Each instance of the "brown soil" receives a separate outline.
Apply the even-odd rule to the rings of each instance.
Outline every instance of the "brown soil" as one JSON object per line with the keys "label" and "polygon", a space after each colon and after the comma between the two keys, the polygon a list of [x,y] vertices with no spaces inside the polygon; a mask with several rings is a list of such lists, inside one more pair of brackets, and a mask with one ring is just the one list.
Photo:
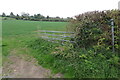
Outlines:
{"label": "brown soil", "polygon": [[[50,70],[48,69],[43,68],[42,66],[38,65],[36,60],[34,59],[36,58],[25,59],[25,57],[29,57],[25,55],[21,55],[19,56],[13,53],[17,53],[16,52],[14,49],[12,52],[11,50],[11,54],[8,58],[8,61],[3,64],[3,76],[9,77],[12,78],[62,78],[63,75],[59,73],[57,74],[52,74]],[[25,56],[24,58],[22,57]]]}

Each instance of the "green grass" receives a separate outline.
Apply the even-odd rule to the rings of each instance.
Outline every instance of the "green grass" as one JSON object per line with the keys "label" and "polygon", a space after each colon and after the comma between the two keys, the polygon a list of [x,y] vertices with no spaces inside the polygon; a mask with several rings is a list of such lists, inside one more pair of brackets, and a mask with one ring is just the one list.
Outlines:
{"label": "green grass", "polygon": [[33,56],[37,59],[37,60],[39,64],[46,68],[51,69],[53,73],[60,73],[64,74],[64,77],[67,78],[73,78],[74,76],[74,71],[73,67],[69,66],[72,64],[69,64],[69,61],[67,61],[61,58],[55,56],[54,53],[54,52],[58,50],[54,48],[61,46],[60,44],[56,43],[52,43],[42,39],[35,39],[28,42],[28,47],[31,48],[32,54],[29,54]]}
{"label": "green grass", "polygon": [[[49,42],[45,40],[38,38],[38,35],[33,31],[36,31],[40,29],[43,30],[53,30],[64,31],[66,28],[67,23],[63,22],[49,22],[31,21],[13,20],[3,20],[3,42],[2,46],[3,50],[3,62],[5,62],[9,56],[12,50],[17,50],[17,53],[20,54],[27,54],[35,57],[40,65],[44,66],[43,67],[51,69],[53,73],[62,72],[60,73],[64,74],[64,77],[69,78],[79,77],[82,78],[107,78],[105,77],[114,78],[118,77],[119,72],[120,72],[117,66],[118,66],[118,57],[114,55],[109,55],[112,53],[110,52],[99,52],[99,54],[94,55],[94,50],[90,49],[86,50],[86,51],[81,49],[77,50],[74,50],[69,43],[68,46],[64,46],[59,44]],[[64,48],[64,50],[58,49],[56,49],[56,47],[60,47]],[[105,55],[106,54],[108,55]]]}
{"label": "green grass", "polygon": [[[112,52],[108,51],[101,52],[97,52],[97,54],[94,54],[94,50],[92,49],[82,50],[84,49],[74,50],[68,43],[68,46],[64,46],[59,44],[52,43],[42,39],[37,39],[35,40],[29,41],[29,47],[32,48],[33,54],[30,55],[34,56],[37,59],[38,63],[44,67],[51,69],[53,72],[54,73],[60,72],[60,73],[64,74],[64,77],[67,78],[117,78],[120,76],[118,75],[120,71],[118,65],[119,67],[118,61],[119,57],[118,56],[114,54],[110,55]],[[64,48],[64,50],[62,51],[59,49],[55,49],[59,47]]]}
{"label": "green grass", "polygon": [[39,29],[44,30],[65,30],[66,28],[67,23],[65,22],[47,22],[35,21],[31,21],[15,20],[10,19],[12,20],[7,19],[9,20],[3,20],[2,23],[2,39],[3,37],[2,44],[3,61],[4,63],[7,59],[7,58],[11,52],[11,51],[15,49],[16,50],[18,50],[18,53],[28,54],[23,50],[19,50],[22,48],[26,48],[27,45],[25,43],[32,39],[36,39],[34,38],[39,37],[34,31],[41,30]]}
{"label": "green grass", "polygon": [[34,21],[30,21],[16,20],[3,20],[2,23],[3,28],[2,26],[3,30],[2,28],[3,34],[4,35],[2,36],[13,35],[28,34],[38,30],[50,30],[61,31],[65,31],[66,29],[67,23],[65,22],[48,22]]}
{"label": "green grass", "polygon": [[[60,30],[65,30],[66,28],[67,23],[65,22],[47,22],[35,21],[31,21],[15,20],[3,20],[2,23],[2,29],[3,45],[3,51],[4,55],[8,55],[10,53],[7,51],[11,51],[8,49],[12,48],[10,49],[17,47],[19,45],[19,41],[21,41],[21,43],[25,41],[23,40],[30,40],[27,38],[31,38],[31,35],[35,34],[33,33],[37,34],[33,31],[41,30],[39,29],[44,30],[58,30],[62,31]],[[38,38],[38,35],[37,36]]]}
{"label": "green grass", "polygon": [[[10,54],[13,50],[16,50],[17,52],[17,54],[26,54],[30,55],[35,52],[37,51],[31,50],[33,49],[26,47],[29,45],[26,43],[32,40],[34,40],[39,37],[35,31],[40,30],[52,30],[65,31],[66,29],[66,27],[67,23],[65,22],[47,22],[35,21],[31,21],[15,20],[3,20],[2,23],[2,39],[3,37],[2,44],[2,58],[3,64],[7,61]],[[47,56],[49,60],[49,56],[46,55],[46,58]],[[46,52],[49,53],[49,52],[50,51]],[[46,66],[48,66],[47,64]]]}

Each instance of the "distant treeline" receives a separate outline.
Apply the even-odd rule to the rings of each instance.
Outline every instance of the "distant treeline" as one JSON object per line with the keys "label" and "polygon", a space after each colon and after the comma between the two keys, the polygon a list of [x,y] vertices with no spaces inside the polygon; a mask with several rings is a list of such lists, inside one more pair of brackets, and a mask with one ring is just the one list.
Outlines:
{"label": "distant treeline", "polygon": [[24,20],[37,21],[47,21],[60,22],[67,22],[73,18],[68,17],[66,18],[60,18],[59,16],[55,17],[46,16],[48,17],[46,17],[40,14],[37,14],[31,15],[28,13],[23,12],[21,15],[17,14],[18,15],[14,15],[14,13],[12,12],[8,15],[6,15],[3,11],[2,15],[0,15],[2,17],[6,17],[6,18],[3,19],[6,20],[7,18],[7,17],[17,19],[15,20]]}

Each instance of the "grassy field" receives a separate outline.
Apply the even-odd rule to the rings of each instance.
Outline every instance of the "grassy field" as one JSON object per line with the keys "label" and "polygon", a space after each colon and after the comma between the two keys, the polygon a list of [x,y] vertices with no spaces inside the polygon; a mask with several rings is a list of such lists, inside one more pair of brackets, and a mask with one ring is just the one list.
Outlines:
{"label": "grassy field", "polygon": [[52,30],[61,31],[65,31],[66,29],[66,27],[67,23],[65,22],[48,22],[34,21],[29,21],[15,20],[3,20],[2,25],[3,25],[2,29],[3,27],[2,32],[3,30],[3,37],[9,35],[15,35],[26,34],[34,32],[32,31],[43,30]]}
{"label": "grassy field", "polygon": [[[34,21],[30,21],[14,20],[3,20],[2,23],[2,29],[3,45],[3,54],[8,54],[8,52],[6,52],[7,50],[10,51],[9,49],[12,48],[14,48],[18,46],[19,45],[18,42],[21,41],[21,43],[28,40],[32,39],[33,38],[37,38],[35,37],[36,35],[35,31],[40,30],[58,30],[63,31],[61,30],[66,30],[66,27],[67,23],[65,22],[46,22]],[[4,49],[4,45],[5,47],[6,50],[5,51]],[[34,35],[34,37],[30,37],[32,36]],[[29,38],[30,38],[30,39],[26,39]],[[8,49],[6,49],[7,47]]]}
{"label": "grassy field", "polygon": [[47,22],[35,21],[31,21],[15,20],[3,20],[2,23],[2,40],[3,38],[2,43],[3,41],[2,46],[3,52],[2,50],[3,56],[2,54],[3,61],[2,59],[3,63],[3,66],[5,62],[9,60],[8,59],[9,55],[11,55],[10,53],[14,50],[16,50],[18,54],[31,54],[33,53],[31,49],[29,48],[27,48],[27,43],[32,40],[34,40],[39,37],[35,31],[40,30],[54,30],[65,31],[66,29],[67,23],[65,22]]}
{"label": "grassy field", "polygon": [[[63,45],[49,42],[45,40],[39,38],[35,31],[40,30],[52,30],[65,31],[68,23],[64,22],[47,22],[31,21],[13,20],[4,20],[3,23],[3,45],[2,43],[3,51],[3,65],[5,61],[6,63],[8,56],[9,58],[10,53],[14,51],[15,49],[18,54],[27,54],[33,56],[39,62],[37,63],[43,66],[43,67],[51,69],[54,72],[52,73],[57,73],[59,72],[63,74],[65,78],[115,78],[119,77],[119,72],[120,72],[116,64],[117,61],[118,63],[118,57],[114,55],[116,54],[110,55],[108,55],[112,53],[108,51],[99,52],[98,54],[94,54],[94,50],[92,49],[85,50],[83,49],[79,49],[75,50],[71,44]],[[111,66],[111,63],[115,63],[113,64]]]}

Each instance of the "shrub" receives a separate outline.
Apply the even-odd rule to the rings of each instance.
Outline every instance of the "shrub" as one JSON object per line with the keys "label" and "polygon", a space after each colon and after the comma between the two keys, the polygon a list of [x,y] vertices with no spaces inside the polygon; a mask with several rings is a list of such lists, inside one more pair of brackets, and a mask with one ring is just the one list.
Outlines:
{"label": "shrub", "polygon": [[92,46],[96,46],[96,45],[100,47],[103,46],[107,48],[105,49],[111,49],[112,47],[112,42],[111,44],[112,40],[111,27],[110,23],[111,24],[110,20],[113,19],[114,19],[115,37],[115,47],[116,51],[120,51],[120,26],[117,25],[120,24],[118,21],[119,17],[120,17],[119,12],[118,10],[107,10],[105,11],[99,11],[87,12],[83,14],[81,14],[77,16],[74,17],[77,19],[72,20],[69,26],[68,25],[68,30],[76,32],[75,33],[75,38],[71,40],[77,41],[75,42],[80,46],[78,47],[87,48]]}

